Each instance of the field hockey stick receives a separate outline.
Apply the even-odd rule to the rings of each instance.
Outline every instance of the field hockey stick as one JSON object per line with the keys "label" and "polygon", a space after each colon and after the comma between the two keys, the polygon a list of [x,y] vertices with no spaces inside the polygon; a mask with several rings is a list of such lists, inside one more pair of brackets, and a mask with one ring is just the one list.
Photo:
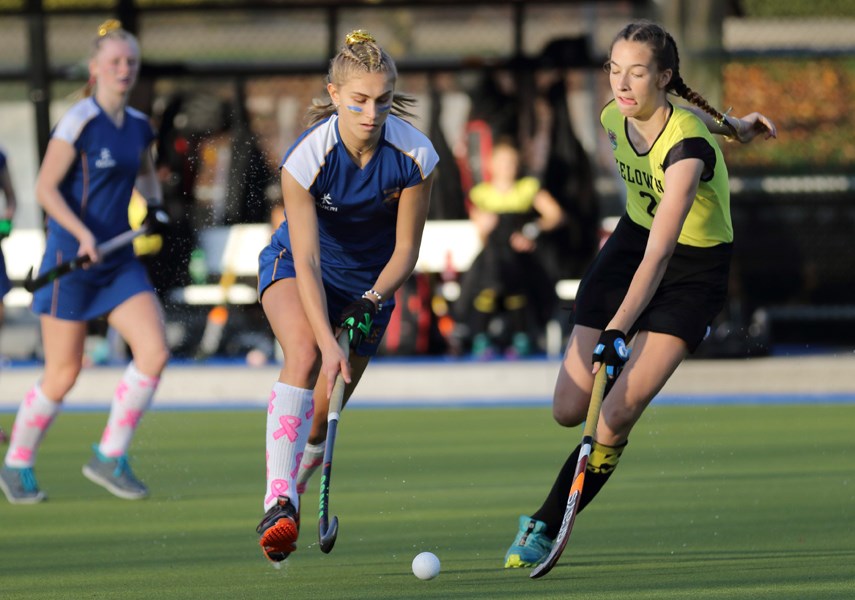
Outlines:
{"label": "field hockey stick", "polygon": [[[87,255],[80,255],[71,260],[61,263],[33,279],[33,268],[31,267],[24,280],[23,286],[26,291],[32,292],[51,283],[66,274],[90,263],[92,259]],[[131,229],[108,240],[97,246],[97,251],[100,257],[104,257],[120,249],[133,243],[136,238],[150,233],[148,227],[143,226],[135,230]]]}
{"label": "field hockey stick", "polygon": [[[329,518],[329,498],[333,453],[339,419],[342,408],[346,384],[340,371],[335,381],[329,403],[327,433],[320,484],[319,515],[319,539],[320,549],[325,553],[331,552],[336,541],[338,529],[338,520],[336,516]],[[338,338],[339,344],[347,359],[349,357],[350,348],[348,332],[343,329]]]}
{"label": "field hockey stick", "polygon": [[596,431],[607,381],[606,366],[602,364],[594,380],[594,385],[584,428],[582,441],[567,504],[559,532],[546,559],[534,568],[530,574],[530,578],[538,578],[548,573],[556,564],[568,542],[579,507],[583,488],[587,464],[593,446],[593,436]]}

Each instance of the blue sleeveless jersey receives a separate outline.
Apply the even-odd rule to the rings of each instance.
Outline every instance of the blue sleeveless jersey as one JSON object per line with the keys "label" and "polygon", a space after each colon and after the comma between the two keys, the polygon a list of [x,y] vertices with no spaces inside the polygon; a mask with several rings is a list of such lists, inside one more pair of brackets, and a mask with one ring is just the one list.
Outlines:
{"label": "blue sleeveless jersey", "polygon": [[[66,141],[78,152],[75,160],[59,187],[61,193],[70,207],[83,221],[100,243],[129,229],[128,210],[132,190],[144,154],[156,136],[145,114],[127,107],[122,127],[117,127],[98,105],[93,97],[78,102],[63,116],[52,133],[52,137]],[[76,251],[77,240],[52,219],[48,220],[48,234],[55,236],[64,244],[69,241]]]}
{"label": "blue sleeveless jersey", "polygon": [[[337,114],[305,131],[288,150],[281,165],[314,197],[318,221],[321,262],[326,280],[345,289],[351,286],[349,271],[361,272],[355,277],[372,285],[390,258],[395,246],[398,203],[403,190],[421,183],[429,176],[438,163],[438,156],[428,138],[413,125],[393,115],[387,117],[379,143],[369,163],[361,170],[348,155],[339,135]],[[274,234],[271,245],[291,252],[286,213],[286,219]]]}
{"label": "blue sleeveless jersey", "polygon": [[[76,158],[58,188],[68,205],[82,220],[100,243],[129,230],[128,211],[132,190],[144,156],[156,136],[145,114],[126,107],[123,124],[119,128],[103,111],[93,97],[77,102],[61,119],[52,132],[52,137],[66,141],[76,149]],[[35,292],[33,306],[35,312],[72,320],[86,320],[105,314],[135,294],[152,289],[144,268],[134,256],[133,247],[129,245],[87,269],[76,271]],[[49,217],[45,252],[40,273],[76,256],[79,246],[77,239]]]}

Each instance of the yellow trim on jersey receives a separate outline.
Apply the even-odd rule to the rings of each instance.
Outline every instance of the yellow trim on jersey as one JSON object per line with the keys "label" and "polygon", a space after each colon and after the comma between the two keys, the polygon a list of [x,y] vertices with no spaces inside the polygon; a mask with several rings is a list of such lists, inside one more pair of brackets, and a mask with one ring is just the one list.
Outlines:
{"label": "yellow trim on jersey", "polygon": [[506,192],[500,192],[489,182],[479,183],[470,190],[470,199],[477,208],[483,211],[501,214],[512,213],[528,213],[532,208],[535,197],[540,189],[540,183],[536,177],[523,177],[515,181],[511,189]]}
{"label": "yellow trim on jersey", "polygon": [[646,228],[651,228],[655,211],[664,194],[664,172],[663,165],[670,150],[681,141],[693,138],[703,138],[709,142],[715,153],[716,161],[712,177],[706,181],[700,181],[694,202],[684,223],[678,242],[682,244],[698,247],[709,247],[733,241],[733,230],[730,212],[730,197],[727,170],[720,147],[701,120],[691,112],[679,107],[673,107],[672,113],[659,137],[648,152],[642,155],[637,154],[627,138],[625,118],[612,100],[601,112],[601,122],[608,135],[618,171],[627,188],[627,215],[636,223]]}

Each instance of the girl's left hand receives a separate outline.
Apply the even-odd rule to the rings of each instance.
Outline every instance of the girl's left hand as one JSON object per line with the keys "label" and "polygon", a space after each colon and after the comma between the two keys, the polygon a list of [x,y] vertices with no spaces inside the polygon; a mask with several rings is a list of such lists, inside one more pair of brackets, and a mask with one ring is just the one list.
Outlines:
{"label": "girl's left hand", "polygon": [[748,143],[759,135],[763,135],[763,139],[777,138],[777,130],[773,122],[765,116],[759,113],[755,112],[735,120],[734,125],[737,131],[737,138],[740,143]]}

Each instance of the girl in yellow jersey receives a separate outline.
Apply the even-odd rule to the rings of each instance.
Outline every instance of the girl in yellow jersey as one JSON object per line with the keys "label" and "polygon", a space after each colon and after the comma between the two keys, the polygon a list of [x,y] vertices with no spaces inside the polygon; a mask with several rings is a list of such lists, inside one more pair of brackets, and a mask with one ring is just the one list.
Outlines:
{"label": "girl in yellow jersey", "polygon": [[[595,372],[606,367],[610,385],[601,410],[580,503],[580,511],[603,486],[617,464],[635,422],[685,357],[697,348],[725,301],[733,237],[729,201],[728,176],[720,149],[710,133],[724,134],[746,143],[761,133],[766,139],[777,135],[773,124],[757,112],[740,119],[723,116],[684,83],[680,74],[678,50],[672,36],[657,24],[639,20],[624,27],[613,41],[606,66],[614,98],[602,110],[601,119],[627,192],[627,211],[581,282],[574,313],[574,325],[556,383],[552,415],[561,426],[578,426],[586,417]],[[568,458],[543,505],[533,515],[520,517],[519,533],[505,556],[505,567],[535,566],[545,559],[561,524],[579,453],[578,447]],[[676,107],[668,99],[669,92],[690,102],[693,108]]]}

